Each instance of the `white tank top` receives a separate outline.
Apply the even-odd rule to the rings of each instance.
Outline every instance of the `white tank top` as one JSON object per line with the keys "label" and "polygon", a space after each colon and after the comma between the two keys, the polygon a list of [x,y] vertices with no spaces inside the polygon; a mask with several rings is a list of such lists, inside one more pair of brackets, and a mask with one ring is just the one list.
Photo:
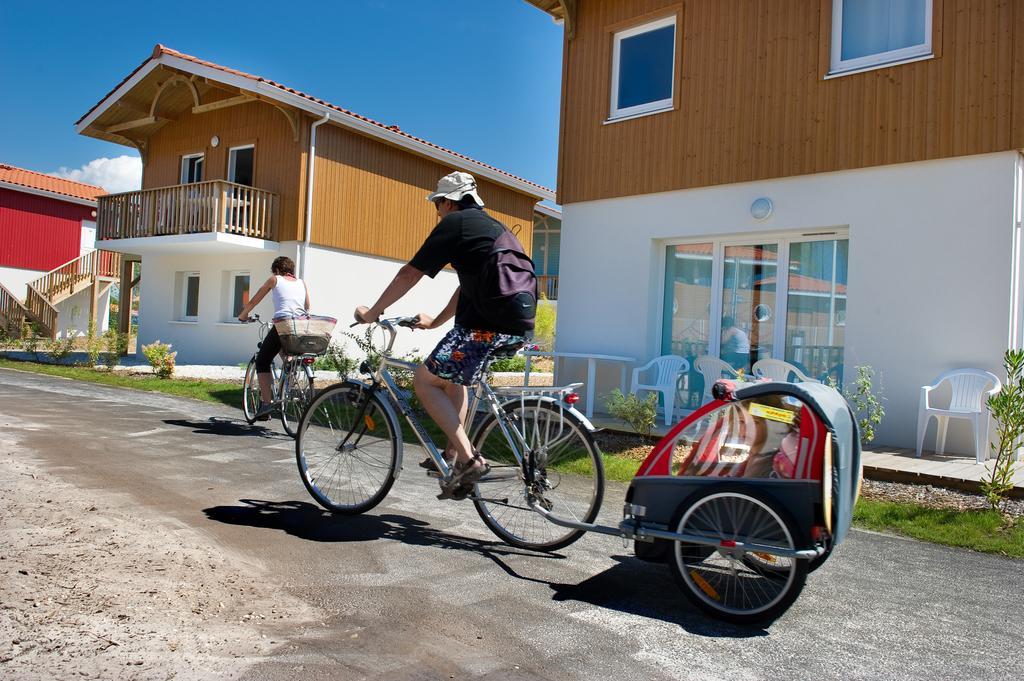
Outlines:
{"label": "white tank top", "polygon": [[304,283],[301,279],[289,280],[281,276],[276,276],[276,284],[272,291],[274,307],[274,318],[291,316],[297,311],[305,311],[306,288]]}

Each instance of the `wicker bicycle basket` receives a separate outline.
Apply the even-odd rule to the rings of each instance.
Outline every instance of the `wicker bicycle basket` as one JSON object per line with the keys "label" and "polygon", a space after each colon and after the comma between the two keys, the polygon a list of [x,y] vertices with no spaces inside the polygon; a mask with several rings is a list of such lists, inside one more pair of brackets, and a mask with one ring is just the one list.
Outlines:
{"label": "wicker bicycle basket", "polygon": [[303,315],[289,318],[275,319],[274,324],[279,336],[284,352],[291,355],[301,355],[305,354],[320,355],[326,352],[330,344],[331,334],[337,323],[335,318],[317,315]]}

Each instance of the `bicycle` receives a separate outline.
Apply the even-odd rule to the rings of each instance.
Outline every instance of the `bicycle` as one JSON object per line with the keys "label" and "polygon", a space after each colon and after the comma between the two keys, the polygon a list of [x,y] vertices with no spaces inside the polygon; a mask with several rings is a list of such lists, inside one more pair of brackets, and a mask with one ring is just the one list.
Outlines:
{"label": "bicycle", "polygon": [[[288,435],[295,437],[299,421],[305,407],[313,398],[315,393],[313,367],[317,356],[313,354],[285,356],[279,368],[276,360],[271,365],[272,380],[271,378],[272,398],[269,405],[278,409],[283,427]],[[243,392],[243,404],[245,419],[250,425],[254,423],[262,405],[261,393],[256,370],[256,358],[258,353],[254,353],[246,368]],[[256,323],[260,325],[258,349],[261,345],[271,324],[260,320],[259,315],[250,315],[248,323]]]}
{"label": "bicycle", "polygon": [[[572,406],[578,399],[577,384],[562,387],[492,388],[485,378],[470,391],[467,422],[471,444],[491,463],[492,471],[478,481],[469,496],[485,525],[505,542],[521,548],[550,551],[565,547],[584,535],[582,529],[559,527],[534,511],[536,505],[552,516],[589,525],[597,516],[604,495],[604,472],[601,454],[592,435],[593,426]],[[390,357],[399,326],[412,328],[418,317],[399,317],[373,323],[390,336],[375,368],[365,361],[360,370],[369,376],[368,381],[347,380],[323,389],[303,413],[296,438],[296,460],[304,486],[320,505],[337,514],[355,515],[371,510],[385,498],[401,471],[404,441],[397,414],[402,416],[437,468],[430,473],[447,483],[453,472],[409,403],[410,394],[398,386],[391,370],[414,371],[419,364]],[[514,355],[522,344],[494,352],[490,360]]]}

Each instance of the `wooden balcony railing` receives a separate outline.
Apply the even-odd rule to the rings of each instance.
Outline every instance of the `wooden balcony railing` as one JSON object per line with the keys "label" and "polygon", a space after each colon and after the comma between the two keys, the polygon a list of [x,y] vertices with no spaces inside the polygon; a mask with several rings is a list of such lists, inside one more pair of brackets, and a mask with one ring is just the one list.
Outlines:
{"label": "wooden balcony railing", "polygon": [[29,283],[29,287],[33,289],[49,303],[54,304],[66,298],[91,284],[95,278],[106,278],[115,279],[119,276],[122,259],[122,254],[102,249],[91,251],[52,270],[41,277]]}
{"label": "wooden balcony railing", "polygon": [[540,294],[545,296],[549,300],[557,300],[558,296],[558,275],[541,275],[537,277],[538,283],[538,289]]}
{"label": "wooden balcony railing", "polygon": [[269,240],[276,240],[278,197],[272,192],[221,180],[203,182],[109,195],[99,197],[97,216],[97,239],[116,239],[212,232],[222,232]]}

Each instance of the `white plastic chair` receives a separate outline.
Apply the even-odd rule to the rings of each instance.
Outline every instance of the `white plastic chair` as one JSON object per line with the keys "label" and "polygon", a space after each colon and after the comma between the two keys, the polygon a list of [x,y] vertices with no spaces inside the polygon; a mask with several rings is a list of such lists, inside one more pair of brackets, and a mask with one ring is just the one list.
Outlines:
{"label": "white plastic chair", "polygon": [[704,389],[701,401],[702,405],[707,403],[713,399],[712,390],[714,383],[724,377],[735,378],[739,375],[731,365],[720,358],[708,355],[703,355],[695,359],[693,365],[694,369],[702,375],[704,382]]}
{"label": "white plastic chair", "polygon": [[[990,420],[987,405],[987,399],[1000,391],[1002,386],[998,377],[987,371],[969,368],[948,371],[942,374],[929,386],[921,386],[917,435],[916,458],[921,456],[924,437],[931,417],[935,417],[937,421],[936,440],[936,454],[943,454],[949,418],[967,420],[972,423],[976,463],[983,464],[989,453],[988,439]],[[952,394],[948,408],[942,409],[931,406],[930,393],[945,382],[949,382]]]}
{"label": "white plastic chair", "polygon": [[795,366],[782,360],[774,359],[761,359],[754,363],[752,367],[752,373],[759,378],[766,378],[772,381],[785,382],[790,382],[790,375],[796,376],[797,382],[821,383],[821,381],[808,376]]}
{"label": "white plastic chair", "polygon": [[[677,380],[680,373],[689,372],[690,364],[685,358],[675,355],[664,355],[653,359],[642,367],[633,369],[630,392],[637,393],[641,391],[660,392],[663,396],[665,419],[665,424],[670,425],[674,409],[674,405],[677,388]],[[640,384],[640,374],[654,368],[654,382]]]}

